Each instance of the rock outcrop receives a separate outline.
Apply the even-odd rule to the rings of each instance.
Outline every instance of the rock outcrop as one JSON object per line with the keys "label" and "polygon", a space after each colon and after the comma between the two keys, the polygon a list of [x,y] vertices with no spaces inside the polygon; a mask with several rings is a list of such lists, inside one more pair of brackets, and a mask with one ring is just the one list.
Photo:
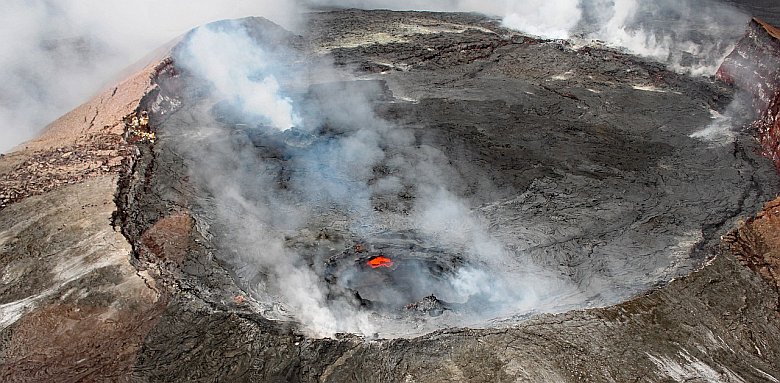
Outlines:
{"label": "rock outcrop", "polygon": [[153,88],[152,78],[156,75],[156,62],[53,122],[41,136],[0,157],[0,268],[2,275],[0,292],[0,381],[11,382],[72,381],[126,381],[131,374],[144,339],[158,321],[167,301],[153,279],[130,263],[132,246],[112,224],[112,217],[116,209],[114,201],[119,175],[130,168],[135,149],[124,141],[125,125],[122,118],[137,108],[141,99]]}
{"label": "rock outcrop", "polygon": [[752,123],[762,147],[763,154],[772,160],[780,172],[780,29],[755,18],[750,22],[744,37],[738,42],[733,51],[724,61],[717,73],[718,78],[732,84],[748,92],[752,98],[752,106],[757,119]]}
{"label": "rock outcrop", "polygon": [[[780,292],[780,197],[768,203],[762,211],[755,217],[750,218],[737,229],[728,235],[724,237],[724,241],[742,264],[757,273]],[[777,307],[780,313],[780,300]]]}

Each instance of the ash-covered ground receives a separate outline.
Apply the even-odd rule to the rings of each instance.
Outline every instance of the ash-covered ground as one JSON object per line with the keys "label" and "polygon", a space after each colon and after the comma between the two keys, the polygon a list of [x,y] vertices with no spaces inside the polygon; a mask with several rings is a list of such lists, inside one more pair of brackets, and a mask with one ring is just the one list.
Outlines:
{"label": "ash-covered ground", "polygon": [[[601,47],[574,48],[565,42],[529,39],[501,27],[494,21],[474,15],[340,11],[314,15],[310,35],[300,38],[259,19],[217,23],[192,32],[175,51],[171,71],[160,79],[161,90],[149,104],[159,139],[153,149],[155,170],[146,179],[158,192],[136,197],[164,210],[168,198],[185,201],[203,241],[198,244],[223,265],[256,311],[266,319],[296,322],[307,334],[321,336],[344,332],[383,337],[420,334],[437,328],[505,326],[537,314],[616,304],[691,273],[715,255],[710,250],[739,216],[755,211],[777,191],[777,179],[770,163],[756,154],[753,139],[736,128],[720,127],[716,118],[735,98],[732,90],[709,80],[674,74],[662,66]],[[369,260],[388,256],[391,264],[370,267]],[[179,190],[184,179],[188,192]]]}

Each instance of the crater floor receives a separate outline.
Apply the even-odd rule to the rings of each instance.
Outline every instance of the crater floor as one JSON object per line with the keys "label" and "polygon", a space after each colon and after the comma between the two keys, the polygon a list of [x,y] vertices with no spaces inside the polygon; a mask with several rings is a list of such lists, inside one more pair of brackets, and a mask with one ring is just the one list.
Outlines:
{"label": "crater floor", "polygon": [[[246,95],[222,93],[212,71],[202,73],[197,49],[203,37],[193,34],[175,50],[172,76],[160,75],[160,91],[149,106],[160,140],[153,146],[153,167],[145,179],[157,192],[136,196],[154,210],[188,209],[205,240],[197,246],[207,248],[266,319],[299,322],[314,334],[346,332],[383,337],[420,334],[437,328],[505,326],[535,314],[613,305],[664,285],[701,267],[736,218],[758,210],[778,189],[772,166],[757,154],[750,134],[727,130],[701,136],[716,123],[714,116],[734,99],[731,90],[705,79],[695,79],[669,72],[660,65],[601,48],[573,48],[564,42],[527,39],[476,16],[345,11],[319,14],[308,37],[298,38],[262,21],[250,19],[212,26],[211,38],[242,36],[246,29],[263,61],[286,69],[258,69],[257,77],[274,78],[300,120],[290,130],[278,130],[268,117],[243,110]],[[394,267],[366,268],[367,256],[390,256]],[[429,295],[441,301],[432,312],[408,310]],[[382,242],[399,235],[414,238],[401,247],[382,249]],[[229,66],[239,61],[228,56],[220,64]],[[380,29],[388,41],[374,39]],[[409,27],[423,23],[425,31]],[[189,191],[180,191],[183,178]],[[430,262],[440,262],[432,273]]]}

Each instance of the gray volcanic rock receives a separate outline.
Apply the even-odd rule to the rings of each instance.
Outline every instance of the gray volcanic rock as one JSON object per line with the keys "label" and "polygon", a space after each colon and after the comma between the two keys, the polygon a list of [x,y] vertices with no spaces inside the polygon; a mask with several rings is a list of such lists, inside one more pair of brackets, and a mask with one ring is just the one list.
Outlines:
{"label": "gray volcanic rock", "polygon": [[757,0],[753,1],[737,0],[726,0],[723,2],[734,6],[742,10],[748,14],[752,15],[774,25],[780,25],[780,4],[771,0]]}
{"label": "gray volcanic rock", "polygon": [[[285,245],[303,254],[302,267],[316,270],[326,257],[342,263],[365,258],[352,247],[365,242],[366,255],[386,254],[400,265],[418,257],[399,255],[384,233],[416,228],[392,217],[412,215],[419,185],[407,184],[399,195],[377,194],[370,205],[383,218],[356,232],[362,216],[329,204],[327,197],[299,199],[296,175],[306,170],[295,160],[325,137],[330,141],[355,133],[332,114],[323,127],[294,136],[252,132],[252,121],[239,120],[229,106],[214,103],[208,87],[175,54],[172,75],[158,78],[161,91],[146,100],[153,111],[157,101],[176,98],[175,108],[160,107],[153,117],[161,140],[152,148],[144,149],[121,200],[122,225],[132,240],[157,230],[159,219],[186,208],[198,227],[181,263],[141,262],[187,297],[171,307],[139,358],[139,368],[159,380],[171,376],[197,378],[233,365],[232,376],[253,380],[389,381],[486,380],[623,380],[634,377],[683,379],[703,374],[724,380],[774,375],[772,339],[778,334],[772,289],[724,253],[695,276],[674,282],[659,292],[610,308],[518,322],[532,313],[614,304],[687,275],[720,253],[719,240],[735,219],[756,210],[777,191],[777,178],[769,162],[753,153],[757,143],[748,137],[716,142],[689,137],[709,124],[711,109],[723,109],[730,99],[730,90],[717,84],[676,75],[655,64],[596,47],[576,50],[562,43],[531,40],[468,15],[347,11],[320,14],[307,44],[253,19],[242,20],[243,28],[332,55],[337,67],[358,77],[308,88],[304,83],[291,98],[315,101],[312,109],[325,114],[341,105],[321,95],[365,94],[377,116],[413,135],[407,144],[383,147],[383,158],[413,158],[421,151],[441,153],[435,169],[446,173],[447,185],[479,214],[511,258],[500,258],[507,270],[487,268],[489,273],[533,280],[549,289],[536,307],[502,307],[468,321],[484,330],[447,330],[408,339],[367,341],[351,336],[320,339],[284,333],[299,326],[294,303],[285,301],[286,283],[275,287],[273,273],[230,251],[246,252],[240,227],[221,215],[221,187],[234,188],[250,202],[262,209],[265,200],[252,191],[273,192],[281,206],[309,203],[317,218],[285,234]],[[411,319],[378,309],[388,298],[369,298],[360,287],[361,312],[372,312],[375,332],[381,338],[458,325],[457,307],[434,317]],[[766,341],[746,342],[720,323],[745,303],[766,321],[755,325]],[[473,253],[430,249],[430,240],[413,236],[411,254],[458,254],[468,262]],[[382,159],[373,165],[365,181],[404,172]],[[169,347],[172,340],[193,337],[210,352],[204,353]],[[231,169],[215,189],[197,168]],[[269,188],[250,179],[261,168],[284,188]],[[304,50],[273,52],[291,63],[308,60]],[[168,258],[136,239],[138,253]],[[213,347],[238,358],[228,361],[210,358]],[[749,350],[754,357],[728,357],[733,349]],[[244,293],[250,300],[235,307],[230,297]],[[199,369],[174,361],[197,358]],[[615,358],[631,360],[631,367],[613,365]],[[341,31],[332,41],[318,31]],[[333,178],[355,181],[335,168]],[[326,71],[313,65],[307,79]],[[419,23],[427,26],[423,33],[410,28]],[[405,302],[412,306],[431,292]],[[255,225],[239,213],[248,228]]]}
{"label": "gray volcanic rock", "polygon": [[[80,368],[76,359],[49,373],[50,362],[32,357],[21,348],[39,310],[2,330],[0,375],[8,380],[249,381],[318,381],[322,382],[511,381],[776,381],[780,376],[780,324],[777,288],[738,262],[731,251],[752,252],[750,243],[729,234],[730,247],[721,247],[721,239],[740,219],[754,214],[780,191],[777,174],[748,132],[712,137],[700,134],[733,99],[733,90],[721,83],[678,75],[656,64],[601,47],[574,47],[565,42],[532,39],[500,27],[495,21],[475,15],[349,10],[312,14],[310,34],[298,37],[264,20],[253,18],[217,23],[188,35],[152,73],[153,88],[137,104],[136,111],[149,110],[157,141],[139,140],[121,169],[112,224],[126,237],[132,266],[154,296],[128,306],[128,322],[139,326],[105,338],[123,344],[120,374],[111,375]],[[0,235],[5,267],[24,244],[11,241],[13,222]],[[111,293],[102,301],[88,294],[72,307],[123,307]],[[0,212],[34,210],[41,204],[32,196]],[[270,104],[275,112],[295,104],[295,114],[253,115]],[[19,294],[4,288],[2,301],[12,303],[38,290]],[[227,48],[224,35],[249,45]],[[284,97],[264,97],[270,87]],[[49,297],[74,297],[65,290]]]}
{"label": "gray volcanic rock", "polygon": [[135,149],[123,141],[125,127],[122,118],[133,110],[152,84],[156,62],[140,72],[53,122],[41,136],[14,152],[0,156],[0,238],[0,267],[3,271],[0,287],[0,381],[126,380],[132,373],[141,344],[167,305],[151,277],[130,264],[131,244],[111,226],[111,218],[116,209],[114,199],[120,172],[127,171],[129,156]]}

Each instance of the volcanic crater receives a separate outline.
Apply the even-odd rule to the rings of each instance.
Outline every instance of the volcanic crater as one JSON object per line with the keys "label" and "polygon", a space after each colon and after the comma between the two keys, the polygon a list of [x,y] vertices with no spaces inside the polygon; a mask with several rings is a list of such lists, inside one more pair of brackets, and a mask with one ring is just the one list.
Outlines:
{"label": "volcanic crater", "polygon": [[[777,72],[760,71],[764,84],[746,93],[719,79],[675,73],[663,65],[601,45],[532,38],[503,27],[497,20],[475,14],[342,10],[311,13],[306,35],[296,35],[258,17],[207,24],[183,37],[163,60],[60,119],[26,149],[0,158],[1,187],[15,192],[0,201],[0,260],[6,271],[0,291],[0,380],[384,382],[449,381],[776,381],[780,374],[780,298],[776,281],[777,205],[780,177],[754,125],[776,132],[774,110],[756,110],[766,89],[778,89]],[[755,21],[728,61],[747,68],[740,58],[775,42],[761,34],[761,23]],[[123,142],[114,152],[89,154],[94,143]],[[149,131],[136,134],[132,117],[149,113]],[[36,180],[23,194],[18,179]],[[68,174],[48,174],[53,165],[65,167]]]}
{"label": "volcanic crater", "polygon": [[[443,27],[439,33],[409,33],[397,42],[336,45],[319,32],[346,29],[357,35],[391,19],[383,12],[343,11],[318,14],[310,36],[299,37],[260,19],[220,22],[199,29],[219,37],[246,39],[258,53],[245,73],[224,72],[250,84],[275,81],[280,100],[294,106],[288,125],[280,129],[270,117],[246,112],[246,94],[224,94],[212,68],[203,69],[214,52],[200,52],[198,30],[185,37],[156,79],[159,88],[144,99],[140,108],[149,110],[159,141],[142,148],[129,182],[135,185],[120,199],[124,213],[152,217],[182,208],[192,214],[200,240],[192,244],[224,267],[238,288],[247,292],[256,311],[269,320],[300,322],[315,333],[351,332],[382,337],[415,335],[443,327],[503,326],[539,313],[612,305],[662,286],[701,267],[712,256],[710,250],[739,216],[756,209],[778,189],[772,165],[755,153],[756,141],[742,132],[706,138],[695,135],[713,123],[712,114],[734,100],[733,90],[723,84],[669,72],[663,66],[605,48],[576,48],[563,41],[530,39],[503,28],[491,20],[464,14],[397,13],[398,17],[424,18]],[[425,298],[438,302],[429,316],[412,309]],[[245,65],[227,54],[218,65]],[[149,229],[135,220],[124,222],[139,233]]]}

